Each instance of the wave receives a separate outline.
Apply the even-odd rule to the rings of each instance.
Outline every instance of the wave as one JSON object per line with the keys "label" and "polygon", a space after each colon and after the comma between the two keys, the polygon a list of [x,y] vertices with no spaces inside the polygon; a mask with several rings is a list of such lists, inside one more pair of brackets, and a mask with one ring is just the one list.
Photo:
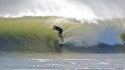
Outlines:
{"label": "wave", "polygon": [[90,22],[86,21],[82,22],[74,19],[68,18],[55,17],[51,17],[47,16],[49,17],[29,17],[11,18],[0,18],[0,50],[13,51],[23,51],[42,52],[50,52],[58,50],[60,51],[61,48],[57,48],[61,46],[62,45],[58,44],[57,37],[57,31],[52,30],[52,26],[55,25],[57,25],[63,28],[64,30],[63,37],[64,35],[64,42],[65,46],[72,48],[75,47],[88,48],[92,47],[96,47],[101,44],[109,45],[113,47],[113,46],[118,45],[123,45],[124,43],[124,41],[120,38],[121,34],[125,32],[125,19],[106,19],[100,20],[102,19],[96,19],[96,22]]}

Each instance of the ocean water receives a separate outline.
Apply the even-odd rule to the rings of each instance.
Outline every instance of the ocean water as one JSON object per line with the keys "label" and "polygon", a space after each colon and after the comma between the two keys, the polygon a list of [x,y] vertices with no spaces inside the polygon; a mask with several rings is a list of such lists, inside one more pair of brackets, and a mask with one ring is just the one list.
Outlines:
{"label": "ocean water", "polygon": [[38,52],[42,51],[46,52],[47,51],[54,51],[55,47],[56,46],[60,46],[58,45],[57,36],[57,31],[52,29],[54,24],[55,25],[60,26],[62,29],[63,27],[63,34],[64,40],[63,44],[67,46],[72,48],[72,47],[91,48],[91,47],[95,48],[100,46],[104,46],[102,48],[109,46],[113,48],[118,46],[120,47],[124,46],[124,42],[122,37],[121,36],[125,31],[125,19],[123,18],[105,19],[94,19],[96,20],[89,22],[91,21],[84,20],[84,22],[77,20],[69,18],[55,17],[51,17],[47,16],[49,17],[29,17],[11,18],[0,18],[0,48],[1,50],[14,51],[34,51]]}
{"label": "ocean water", "polygon": [[[125,13],[124,15],[125,9],[125,1],[123,0],[0,0],[0,70],[125,70]],[[63,33],[64,41],[60,44],[57,38],[57,36],[58,32],[53,30],[53,25],[55,25],[59,26],[63,29]]]}
{"label": "ocean water", "polygon": [[0,57],[0,69],[3,70],[125,70],[125,54],[93,54],[77,53],[18,53],[20,52],[16,53],[13,53],[1,52]]}
{"label": "ocean water", "polygon": [[[49,17],[30,17],[10,18],[5,18],[1,17],[0,20],[0,70],[125,70],[125,48],[124,41],[121,36],[124,32],[125,31],[124,26],[125,28],[124,22],[125,22],[124,18],[120,19],[107,19],[103,20],[101,19],[97,19],[94,21],[88,22],[90,21],[81,21],[69,18],[55,17],[51,17],[47,16]],[[64,40],[62,44],[59,44],[58,40],[57,39],[57,32],[51,29],[53,25],[57,25],[63,28],[64,29],[64,33],[63,34]]]}

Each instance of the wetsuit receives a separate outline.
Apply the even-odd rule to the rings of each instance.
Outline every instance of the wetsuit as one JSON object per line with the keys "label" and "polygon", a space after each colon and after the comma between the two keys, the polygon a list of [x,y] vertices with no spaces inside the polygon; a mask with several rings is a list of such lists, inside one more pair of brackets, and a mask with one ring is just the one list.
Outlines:
{"label": "wetsuit", "polygon": [[60,33],[57,34],[62,34],[63,33],[63,29],[57,26],[54,26],[54,30],[56,30]]}
{"label": "wetsuit", "polygon": [[62,33],[63,33],[63,29],[57,26],[53,26],[55,27],[53,29],[58,31],[58,37],[62,40],[58,40],[62,43],[63,42],[63,38]]}

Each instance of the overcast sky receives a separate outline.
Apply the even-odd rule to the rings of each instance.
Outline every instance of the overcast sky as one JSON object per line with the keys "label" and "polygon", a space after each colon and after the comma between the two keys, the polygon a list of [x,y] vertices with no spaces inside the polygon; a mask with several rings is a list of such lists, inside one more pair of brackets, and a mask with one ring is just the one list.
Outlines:
{"label": "overcast sky", "polygon": [[121,18],[125,17],[125,13],[124,15],[125,9],[125,0],[0,0],[0,16],[6,17],[15,16],[45,16],[49,15],[54,16],[61,16],[81,18],[89,18],[104,17],[108,17]]}

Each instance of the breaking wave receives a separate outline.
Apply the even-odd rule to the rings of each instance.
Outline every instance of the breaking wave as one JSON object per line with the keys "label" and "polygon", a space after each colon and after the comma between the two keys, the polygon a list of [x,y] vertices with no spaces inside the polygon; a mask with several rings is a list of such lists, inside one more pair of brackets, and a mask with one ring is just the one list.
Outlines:
{"label": "breaking wave", "polygon": [[51,51],[55,51],[55,47],[60,46],[58,43],[57,38],[57,31],[52,30],[52,26],[55,25],[57,25],[63,28],[64,30],[63,37],[64,35],[64,41],[63,43],[68,47],[95,47],[101,43],[102,44],[110,45],[112,46],[119,45],[123,45],[124,43],[124,41],[120,38],[121,34],[125,32],[125,19],[96,19],[95,22],[91,22],[87,21],[82,22],[78,20],[69,18],[53,17],[49,17],[29,17],[11,18],[0,18],[0,50],[13,51],[29,51],[42,52]]}

